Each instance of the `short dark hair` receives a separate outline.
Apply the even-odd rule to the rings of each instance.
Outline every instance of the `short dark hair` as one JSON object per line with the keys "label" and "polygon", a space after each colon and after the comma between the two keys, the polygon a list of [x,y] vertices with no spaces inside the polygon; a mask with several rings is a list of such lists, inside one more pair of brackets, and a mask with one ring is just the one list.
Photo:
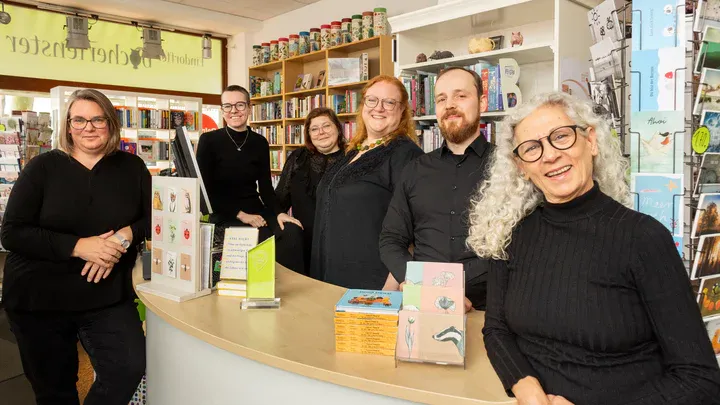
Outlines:
{"label": "short dark hair", "polygon": [[317,152],[317,148],[313,144],[309,133],[311,121],[315,118],[322,116],[327,116],[336,127],[338,132],[338,146],[340,150],[344,150],[346,142],[343,132],[343,127],[334,111],[331,109],[324,107],[319,107],[310,111],[305,120],[304,125],[305,142],[304,143],[306,148],[313,153]]}
{"label": "short dark hair", "polygon": [[460,70],[468,73],[473,77],[475,88],[476,86],[478,100],[480,100],[483,94],[483,89],[482,80],[480,76],[476,71],[468,69],[463,67],[457,66],[453,66],[444,69],[439,73],[437,77],[436,82],[445,74],[452,71]]}
{"label": "short dark hair", "polygon": [[250,95],[248,91],[243,87],[238,85],[228,85],[223,92],[240,92],[244,94],[245,95],[248,102],[250,101]]}

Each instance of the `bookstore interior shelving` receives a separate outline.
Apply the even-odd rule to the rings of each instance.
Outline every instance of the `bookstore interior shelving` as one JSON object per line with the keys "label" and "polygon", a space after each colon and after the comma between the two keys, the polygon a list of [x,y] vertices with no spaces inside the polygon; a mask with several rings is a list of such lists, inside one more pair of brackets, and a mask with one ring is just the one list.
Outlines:
{"label": "bookstore interior shelving", "polygon": [[[349,138],[354,129],[357,101],[347,109],[345,102],[333,101],[351,94],[356,97],[360,90],[367,84],[368,80],[359,80],[336,85],[328,85],[327,80],[331,76],[329,59],[344,58],[354,58],[361,59],[363,54],[367,54],[367,79],[383,74],[393,75],[392,40],[390,36],[377,36],[370,38],[297,56],[283,60],[255,66],[249,68],[252,110],[250,124],[253,129],[267,138],[271,149],[271,169],[274,175],[278,175],[282,169],[282,164],[290,152],[304,143],[303,125],[304,118],[311,109],[320,106],[327,106],[335,110],[344,126],[344,136]],[[276,94],[261,96],[255,94],[262,94],[253,84],[253,80],[273,82]],[[298,86],[303,79],[309,77],[308,86]],[[325,78],[320,84],[317,82],[322,71]]]}
{"label": "bookstore interior shelving", "polygon": [[[459,8],[455,2],[444,3],[389,18],[389,23],[396,42],[396,59],[393,73],[412,85],[417,82],[431,88],[424,95],[428,102],[414,111],[426,152],[440,145],[441,140],[434,113],[434,81],[439,71],[448,66],[470,67],[481,74],[483,69],[498,67],[501,59],[510,58],[516,61],[520,71],[518,85],[522,99],[528,99],[538,93],[553,90],[590,94],[580,72],[587,72],[589,66],[591,38],[573,33],[588,31],[587,13],[599,0],[587,0],[581,4],[574,0],[500,0],[489,2],[482,0],[467,0]],[[489,110],[482,113],[482,121],[487,124],[486,137],[491,140],[494,122],[507,116],[504,106],[490,104]],[[469,47],[470,39],[494,38],[502,38],[495,43],[495,49],[471,54]],[[428,59],[436,51],[450,51],[451,57],[433,60]],[[422,53],[428,57],[427,61],[417,62],[417,56]],[[421,86],[419,94],[411,95],[423,99]]]}
{"label": "bookstore interior shelving", "polygon": [[[197,143],[201,132],[203,109],[202,99],[158,94],[128,92],[98,89],[109,98],[114,105],[122,126],[121,135],[121,149],[139,155],[146,163],[150,171],[154,176],[164,170],[172,168],[172,159],[170,155],[170,142],[174,137],[174,128],[179,125],[186,126],[192,142]],[[58,123],[62,113],[65,109],[68,98],[77,88],[60,86],[51,89],[51,103],[54,128],[59,128]],[[53,137],[53,148],[57,147],[57,131]]]}

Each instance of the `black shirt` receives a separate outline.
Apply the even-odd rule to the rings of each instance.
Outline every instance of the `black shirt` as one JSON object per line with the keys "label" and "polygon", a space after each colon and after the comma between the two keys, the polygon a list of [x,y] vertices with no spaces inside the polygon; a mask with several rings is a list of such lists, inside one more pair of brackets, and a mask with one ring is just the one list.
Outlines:
{"label": "black shirt", "polygon": [[[54,150],[32,159],[22,171],[11,192],[4,217],[1,234],[3,246],[9,250],[5,268],[3,299],[7,308],[19,311],[78,311],[94,309],[115,304],[129,298],[129,277],[137,256],[136,246],[149,235],[151,200],[151,176],[142,159],[126,152],[119,151],[104,157],[90,170],[62,151]],[[70,257],[79,238],[101,235],[111,230],[116,231],[129,225],[132,229],[133,245],[114,267],[108,278],[96,283],[88,283],[81,273],[85,260]]]}
{"label": "black shirt", "polygon": [[267,207],[276,214],[280,212],[276,204],[275,194],[271,181],[269,145],[264,137],[250,130],[241,132],[226,127],[200,135],[197,151],[197,160],[214,213],[224,220],[234,220],[240,211],[250,214],[261,214]]}
{"label": "black shirt", "polygon": [[682,261],[667,229],[653,218],[625,207],[601,192],[596,184],[591,191],[566,204],[545,204],[526,217],[513,232],[508,262],[493,262],[488,281],[488,303],[483,332],[486,349],[492,364],[508,392],[517,381],[527,376],[536,376],[547,394],[561,395],[577,405],[654,405],[658,404],[691,405],[717,403],[720,392],[720,372]]}
{"label": "black shirt", "polygon": [[310,276],[346,288],[381,289],[388,277],[388,270],[380,259],[379,246],[379,237],[385,215],[394,190],[407,163],[422,154],[422,150],[407,137],[402,136],[391,141],[386,145],[377,147],[366,152],[357,161],[350,163],[358,151],[351,151],[342,160],[327,170],[317,189],[317,208],[314,228]]}
{"label": "black shirt", "polygon": [[[464,263],[467,284],[487,273],[489,265],[486,260],[478,258],[465,244],[468,234],[468,210],[470,206],[470,199],[486,176],[487,163],[495,147],[481,135],[468,146],[463,155],[454,155],[444,143],[442,147],[417,158],[406,167],[401,181],[394,194],[384,221],[380,241],[381,258],[398,282],[404,281],[407,261],[449,262]],[[480,301],[471,299],[474,305],[484,305],[485,297],[481,297]],[[415,245],[412,254],[408,251],[409,245]]]}

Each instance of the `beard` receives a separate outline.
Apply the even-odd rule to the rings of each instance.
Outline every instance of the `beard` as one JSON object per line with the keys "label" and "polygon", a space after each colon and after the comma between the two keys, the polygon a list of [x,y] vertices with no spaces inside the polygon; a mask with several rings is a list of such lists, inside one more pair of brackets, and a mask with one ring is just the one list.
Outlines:
{"label": "beard", "polygon": [[[463,113],[458,111],[450,111],[445,113],[439,125],[441,133],[446,141],[451,143],[458,144],[462,143],[476,134],[479,127],[479,117],[471,121],[468,121]],[[458,115],[461,119],[461,123],[457,124],[453,123],[449,124],[445,121],[449,115]]]}

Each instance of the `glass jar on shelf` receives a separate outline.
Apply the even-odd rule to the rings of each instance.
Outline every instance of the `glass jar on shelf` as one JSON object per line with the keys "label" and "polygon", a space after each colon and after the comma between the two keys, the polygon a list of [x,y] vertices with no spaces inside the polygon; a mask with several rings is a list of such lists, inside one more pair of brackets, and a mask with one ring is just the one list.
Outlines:
{"label": "glass jar on shelf", "polygon": [[373,31],[375,36],[388,35],[387,12],[386,8],[374,8],[373,15]]}
{"label": "glass jar on shelf", "polygon": [[340,45],[342,45],[341,28],[342,26],[340,21],[334,21],[331,23],[330,40],[330,46],[333,47]]}
{"label": "glass jar on shelf", "polygon": [[310,31],[310,46],[311,52],[319,51],[321,48],[321,32],[320,28],[311,28]]}
{"label": "glass jar on shelf", "polygon": [[330,34],[331,26],[328,24],[323,24],[320,29],[321,31],[321,49],[326,49],[330,47]]}
{"label": "glass jar on shelf", "polygon": [[299,55],[299,35],[297,34],[292,34],[290,35],[289,36],[289,57],[294,57]]}
{"label": "glass jar on shelf", "polygon": [[299,33],[299,53],[300,55],[309,53],[310,51],[310,44],[309,46],[310,38],[310,33],[306,31],[302,31],[300,32]]}
{"label": "glass jar on shelf", "polygon": [[362,13],[362,39],[366,39],[370,38],[374,36],[373,29],[373,17],[374,13],[370,11]]}
{"label": "glass jar on shelf", "polygon": [[262,62],[263,64],[271,62],[270,61],[270,43],[262,43]]}
{"label": "glass jar on shelf", "polygon": [[279,60],[284,60],[288,58],[289,56],[289,42],[288,38],[284,37],[282,37],[278,39],[278,56]]}
{"label": "glass jar on shelf", "polygon": [[352,31],[352,19],[350,18],[343,18],[341,21],[341,30],[342,42],[345,43],[349,43],[353,42],[351,31]]}
{"label": "glass jar on shelf", "polygon": [[362,15],[353,15],[351,25],[351,36],[353,42],[363,39],[362,32]]}
{"label": "glass jar on shelf", "polygon": [[270,60],[271,62],[275,62],[279,60],[278,40],[271,40],[270,43]]}
{"label": "glass jar on shelf", "polygon": [[256,66],[262,64],[262,57],[263,59],[262,50],[262,46],[260,45],[253,45],[253,66]]}

